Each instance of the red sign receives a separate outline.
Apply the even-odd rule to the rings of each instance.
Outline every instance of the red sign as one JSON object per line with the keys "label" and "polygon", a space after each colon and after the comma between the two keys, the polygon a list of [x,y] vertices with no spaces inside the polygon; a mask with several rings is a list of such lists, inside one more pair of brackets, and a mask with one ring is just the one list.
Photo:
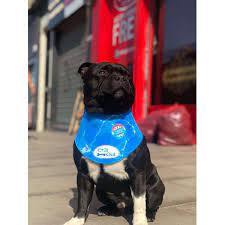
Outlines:
{"label": "red sign", "polygon": [[119,62],[125,64],[131,63],[133,59],[134,45],[134,40],[135,12],[135,1],[133,0],[124,0],[126,1],[118,0],[112,0],[114,1],[110,1],[112,5],[111,6],[113,10],[112,11],[112,43],[113,57],[116,62]]}

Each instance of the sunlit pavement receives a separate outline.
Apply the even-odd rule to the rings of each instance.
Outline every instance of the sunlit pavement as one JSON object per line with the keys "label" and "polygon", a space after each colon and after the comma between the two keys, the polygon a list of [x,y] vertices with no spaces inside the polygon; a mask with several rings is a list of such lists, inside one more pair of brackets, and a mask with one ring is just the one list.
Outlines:
{"label": "sunlit pavement", "polygon": [[[76,207],[76,178],[75,180],[76,171],[72,157],[72,152],[73,136],[69,136],[66,132],[46,132],[39,134],[33,132],[29,132],[29,225],[63,225],[66,221],[70,219],[73,214],[73,207]],[[196,166],[196,151],[195,146],[175,147],[162,147],[155,145],[150,145],[150,150],[153,163],[157,166],[160,175],[165,183],[166,191],[163,204],[159,211],[155,222],[148,224],[159,225],[196,225],[196,176],[195,172]],[[98,217],[95,210],[101,205],[94,195],[91,205],[89,216],[86,223],[88,225],[124,225],[131,224],[131,217]]]}

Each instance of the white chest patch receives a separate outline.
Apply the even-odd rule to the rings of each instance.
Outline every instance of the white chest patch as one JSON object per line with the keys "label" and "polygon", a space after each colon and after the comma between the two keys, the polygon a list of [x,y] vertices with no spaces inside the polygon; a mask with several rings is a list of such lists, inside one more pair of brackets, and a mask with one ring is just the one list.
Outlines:
{"label": "white chest patch", "polygon": [[[124,161],[126,160],[123,160],[116,163],[108,165],[104,165],[103,168],[104,172],[120,180],[127,180],[129,177],[125,170]],[[87,163],[90,177],[91,177],[96,183],[100,174],[100,165],[93,162],[85,158],[85,160]]]}
{"label": "white chest patch", "polygon": [[126,160],[121,160],[123,161],[120,161],[116,163],[108,165],[104,165],[104,168],[103,166],[105,173],[106,173],[120,180],[128,179],[129,178],[128,175],[125,170],[124,161]]}

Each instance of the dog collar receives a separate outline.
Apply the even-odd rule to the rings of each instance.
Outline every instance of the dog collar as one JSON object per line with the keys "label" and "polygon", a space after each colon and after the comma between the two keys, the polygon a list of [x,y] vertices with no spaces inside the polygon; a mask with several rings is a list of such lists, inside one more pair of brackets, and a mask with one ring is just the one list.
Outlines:
{"label": "dog collar", "polygon": [[142,140],[143,136],[136,123],[133,116],[131,111],[122,114],[116,115],[94,114],[90,114],[85,111],[81,121],[80,126],[77,133],[74,141],[78,149],[84,156],[90,160],[100,164],[112,164],[120,161],[125,158],[133,151],[138,147]]}

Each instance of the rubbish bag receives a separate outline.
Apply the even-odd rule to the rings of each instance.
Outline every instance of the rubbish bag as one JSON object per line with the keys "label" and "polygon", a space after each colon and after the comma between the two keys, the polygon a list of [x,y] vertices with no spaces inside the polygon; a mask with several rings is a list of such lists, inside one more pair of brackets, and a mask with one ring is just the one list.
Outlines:
{"label": "rubbish bag", "polygon": [[189,145],[194,144],[195,140],[194,134],[193,134],[190,115],[186,108],[184,106],[175,104],[175,105],[168,108],[162,111],[161,110],[160,116],[158,122],[158,139],[157,143],[161,145],[167,146],[170,145]]}

